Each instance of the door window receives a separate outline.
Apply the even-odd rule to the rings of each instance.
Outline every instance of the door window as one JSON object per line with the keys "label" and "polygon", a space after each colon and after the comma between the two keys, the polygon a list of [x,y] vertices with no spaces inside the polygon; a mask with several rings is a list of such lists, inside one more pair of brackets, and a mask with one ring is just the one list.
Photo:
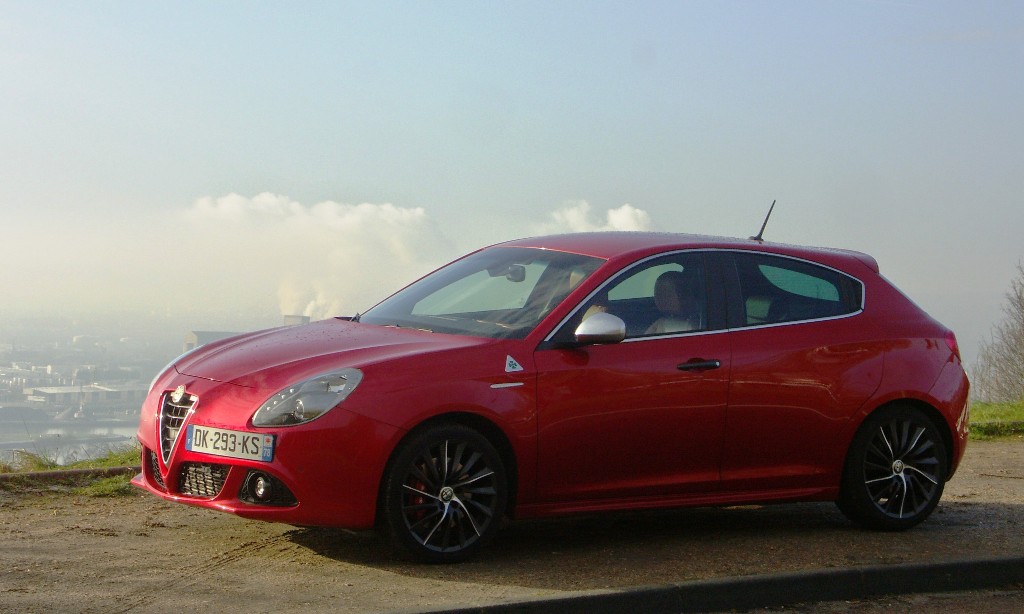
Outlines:
{"label": "door window", "polygon": [[649,260],[638,264],[620,274],[582,306],[557,335],[556,340],[571,340],[574,330],[582,320],[597,312],[605,312],[618,316],[626,323],[626,338],[669,335],[708,330],[707,287],[702,255],[693,253],[682,253]]}
{"label": "door window", "polygon": [[849,314],[861,310],[863,291],[860,282],[840,272],[795,259],[757,254],[736,254],[736,260],[744,317],[744,324],[748,326],[819,319]]}

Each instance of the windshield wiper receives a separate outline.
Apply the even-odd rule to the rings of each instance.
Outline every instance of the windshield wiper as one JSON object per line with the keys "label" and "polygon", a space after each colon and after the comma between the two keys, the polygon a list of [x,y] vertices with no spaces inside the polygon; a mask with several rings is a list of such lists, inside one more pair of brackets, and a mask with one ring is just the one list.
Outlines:
{"label": "windshield wiper", "polygon": [[412,326],[408,326],[396,324],[386,324],[382,326],[399,329],[414,330],[431,333],[435,332],[434,330]]}

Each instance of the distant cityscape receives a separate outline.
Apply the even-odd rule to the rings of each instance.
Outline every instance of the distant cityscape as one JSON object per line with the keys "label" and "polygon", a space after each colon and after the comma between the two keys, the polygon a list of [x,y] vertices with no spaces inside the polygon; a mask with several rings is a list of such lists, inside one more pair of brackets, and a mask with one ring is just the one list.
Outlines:
{"label": "distant cityscape", "polygon": [[[80,459],[133,443],[140,410],[151,381],[167,363],[183,352],[197,346],[242,332],[281,324],[281,320],[234,331],[189,330],[180,321],[135,317],[100,320],[32,318],[7,319],[0,323],[0,460],[8,460],[22,450],[62,463]],[[308,323],[308,317],[286,316],[284,324]]]}

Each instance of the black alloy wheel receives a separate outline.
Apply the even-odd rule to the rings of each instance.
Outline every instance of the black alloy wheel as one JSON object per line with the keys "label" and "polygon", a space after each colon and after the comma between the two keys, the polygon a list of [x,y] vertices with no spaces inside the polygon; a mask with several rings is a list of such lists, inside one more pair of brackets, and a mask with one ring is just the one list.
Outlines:
{"label": "black alloy wheel", "polygon": [[937,505],[943,491],[948,463],[948,453],[943,439],[934,422],[918,409],[900,405],[881,410],[867,419],[854,438],[847,458],[838,505],[846,516],[865,527],[883,530],[903,530],[911,528],[928,517]]}
{"label": "black alloy wheel", "polygon": [[479,432],[461,425],[452,424],[431,427],[401,444],[386,473],[382,501],[383,522],[393,541],[421,561],[444,563],[464,560],[491,539],[498,528],[507,502],[507,479],[501,458],[494,446]]}

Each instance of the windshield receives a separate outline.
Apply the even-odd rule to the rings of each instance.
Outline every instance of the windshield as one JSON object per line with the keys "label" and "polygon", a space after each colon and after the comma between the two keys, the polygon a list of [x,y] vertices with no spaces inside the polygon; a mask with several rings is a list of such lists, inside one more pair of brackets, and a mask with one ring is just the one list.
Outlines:
{"label": "windshield", "polygon": [[523,338],[578,285],[599,267],[603,260],[581,255],[530,248],[496,247],[477,252],[438,270],[387,299],[361,316],[359,322],[371,324],[414,328],[437,332],[495,338]]}

